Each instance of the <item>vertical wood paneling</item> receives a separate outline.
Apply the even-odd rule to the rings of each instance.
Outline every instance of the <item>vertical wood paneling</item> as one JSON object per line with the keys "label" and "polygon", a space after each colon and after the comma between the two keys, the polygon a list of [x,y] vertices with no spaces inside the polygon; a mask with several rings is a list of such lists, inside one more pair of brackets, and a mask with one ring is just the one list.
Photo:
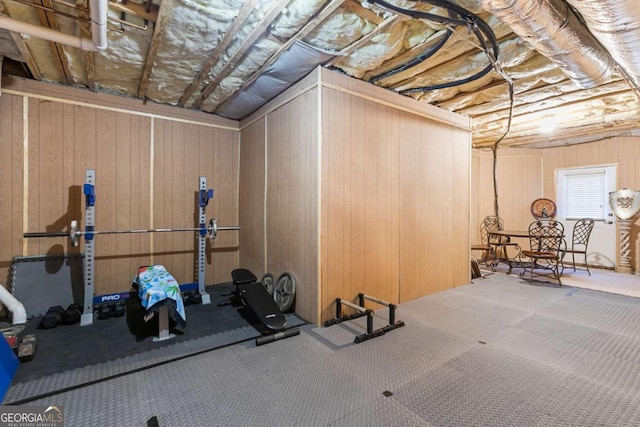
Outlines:
{"label": "vertical wood paneling", "polygon": [[[151,224],[152,228],[164,227],[167,222],[167,210],[162,208],[168,204],[170,200],[169,189],[166,184],[167,180],[167,172],[161,166],[166,165],[170,168],[170,155],[166,154],[171,138],[171,125],[170,121],[154,119],[153,166],[154,175],[153,179],[151,216],[152,220]],[[168,245],[166,249],[167,236],[161,233],[151,235],[153,251],[151,262],[153,264],[165,265],[167,262]]]}
{"label": "vertical wood paneling", "polygon": [[[72,219],[77,219],[84,229],[84,198],[82,190],[86,169],[96,169],[96,228],[101,230],[134,228],[134,208],[138,216],[148,216],[148,208],[141,211],[136,207],[148,189],[135,184],[149,181],[145,178],[133,180],[140,175],[148,175],[148,168],[139,163],[139,156],[144,156],[147,164],[149,149],[149,119],[122,113],[100,111],[92,108],[31,99],[29,117],[29,159],[29,230],[66,231]],[[103,236],[96,237],[96,266],[95,293],[109,293],[128,289],[136,266],[148,258],[149,246],[139,243],[144,241],[143,237],[129,235]],[[66,238],[34,239],[29,242],[28,254],[54,254],[79,251],[83,247],[71,248]],[[131,243],[137,241],[135,248]]]}
{"label": "vertical wood paneling", "polygon": [[[557,169],[614,164],[618,165],[617,187],[640,188],[640,137],[619,137],[586,144],[563,146],[537,150],[501,149],[499,161],[499,186],[501,213],[508,228],[525,228],[533,219],[530,213],[530,203],[538,197],[547,197],[552,199],[556,198],[555,175]],[[478,183],[485,182],[488,187],[491,178],[489,168],[479,167],[473,174],[473,181]],[[640,228],[639,220],[635,222],[631,231],[632,265],[638,255],[634,253],[635,244]],[[478,221],[485,215],[484,211],[489,207],[480,197],[478,201],[478,217],[474,221]],[[475,152],[482,164],[486,153]],[[542,194],[539,189],[541,185]]]}
{"label": "vertical wood paneling", "polygon": [[[214,197],[207,206],[207,221],[216,216],[219,225],[235,225],[237,221],[237,185],[239,142],[239,132],[205,127],[192,124],[156,119],[155,124],[154,181],[154,199],[153,206],[154,228],[172,228],[195,227],[198,219],[198,184],[200,175],[207,178],[207,188],[214,188]],[[197,260],[197,234],[193,232],[179,233],[155,233],[154,238],[154,264],[163,264],[180,283],[195,281]],[[237,231],[219,233],[213,247],[208,250],[206,267],[207,283],[218,283],[229,280],[231,270],[238,265]]]}
{"label": "vertical wood paneling", "polygon": [[265,212],[265,143],[265,117],[242,130],[241,139],[239,197],[239,224],[242,228],[239,238],[240,244],[240,265],[252,271],[257,275],[266,274],[265,255],[265,228],[264,224]]}
{"label": "vertical wood paneling", "polygon": [[[117,118],[115,132],[116,138],[115,145],[116,151],[115,155],[116,173],[114,184],[115,188],[116,229],[132,229],[132,217],[131,206],[133,205],[132,188],[131,162],[135,161],[131,151],[132,140],[131,136],[133,132],[130,114]],[[120,254],[132,254],[132,247],[131,243],[133,234],[119,236],[116,240],[115,276],[118,280],[127,273],[131,273],[136,271],[131,264],[131,258],[118,256]],[[113,292],[121,288],[119,284],[114,283],[115,289]]]}
{"label": "vertical wood paneling", "polygon": [[[530,210],[531,202],[544,195],[542,177],[543,158],[541,150],[507,149],[503,148],[498,151],[497,171],[499,214],[503,219],[507,229],[526,230],[533,219]],[[472,181],[481,187],[478,199],[477,217],[472,215],[471,222],[476,228],[485,216],[494,214],[493,169],[493,160],[492,153],[474,151],[482,166],[473,172]],[[472,234],[472,239],[479,239],[479,234]]]}
{"label": "vertical wood paneling", "polygon": [[[151,153],[151,119],[137,116],[130,116],[131,127],[129,153],[130,157],[129,163],[130,189],[130,228],[135,229],[141,229],[150,226],[150,207],[151,195],[149,191],[151,167],[149,160]],[[150,264],[151,234],[131,234],[130,239],[130,251],[125,259],[129,260],[129,270],[118,273],[120,289],[124,289],[123,278],[127,275],[135,274],[140,266]]]}
{"label": "vertical wood paneling", "polygon": [[[584,166],[594,166],[606,164],[617,164],[617,188],[625,188],[640,189],[640,141],[640,137],[619,137],[581,145],[546,149],[542,150],[544,161],[544,180],[545,194],[550,198],[555,198],[555,173],[556,169]],[[636,265],[636,260],[639,255],[635,253],[636,244],[640,230],[640,220],[636,220],[632,226],[630,248],[631,246],[631,265]]]}
{"label": "vertical wood paneling", "polygon": [[267,228],[267,270],[277,278],[282,272],[291,272],[297,280],[296,298],[296,312],[310,321],[317,321],[317,297],[318,291],[317,274],[318,244],[317,240],[318,214],[318,138],[317,89],[307,92],[271,113],[266,117],[268,130],[267,145]]}
{"label": "vertical wood paneling", "polygon": [[[62,123],[58,119],[60,111],[59,106],[50,102],[34,102],[29,105],[32,112],[36,107],[38,110],[37,114],[30,114],[29,133],[29,179],[35,178],[40,185],[29,185],[29,229],[53,231],[56,226],[63,227],[58,220],[64,213],[63,196],[64,188],[56,172],[61,170],[62,159]],[[45,254],[62,248],[63,239],[49,240],[40,239],[29,242],[29,254]],[[54,246],[49,250],[51,243]],[[45,167],[39,167],[40,163]]]}
{"label": "vertical wood paneling", "polygon": [[334,317],[335,306],[333,302],[337,297],[353,301],[360,291],[394,303],[399,299],[399,188],[399,166],[400,113],[396,110],[341,92],[324,88],[323,92],[322,191],[322,319]]}
{"label": "vertical wood paneling", "polygon": [[[149,191],[151,180],[151,118],[133,114],[29,98],[28,123],[28,196],[23,190],[23,97],[4,94],[0,99],[0,152],[7,161],[0,171],[2,198],[1,212],[7,219],[0,228],[4,243],[0,255],[0,268],[7,279],[13,256],[22,255],[22,231],[67,231],[71,220],[76,218],[84,229],[84,198],[82,191],[86,169],[96,169],[96,228],[101,230],[161,227],[192,227],[196,225],[198,176],[206,176],[216,192],[208,208],[208,217],[217,216],[220,226],[237,224],[239,132],[159,119],[155,120],[155,170],[153,195]],[[196,232],[154,234],[156,244],[153,248],[151,234],[103,235],[96,237],[95,294],[127,291],[138,266],[159,261],[167,263],[180,282],[194,281],[197,249]],[[208,253],[207,284],[227,281],[231,270],[238,266],[238,232],[221,232],[215,245]],[[41,239],[29,239],[26,254],[54,254],[80,251],[84,247],[71,248],[66,237]],[[27,197],[28,215],[23,225],[23,197]]]}
{"label": "vertical wood paneling", "polygon": [[403,114],[402,133],[400,152],[400,243],[400,302],[405,301],[460,285],[468,282],[469,200],[469,142],[467,133],[442,124],[428,123],[414,116]]}
{"label": "vertical wood paneling", "polygon": [[0,247],[0,284],[7,287],[10,282],[11,259],[17,255],[22,255],[23,207],[23,97],[1,94],[0,99],[0,157],[3,161],[0,167],[0,215],[3,219],[0,223],[0,237],[3,243]]}
{"label": "vertical wood paneling", "polygon": [[[238,225],[238,186],[240,137],[239,132],[210,128],[200,128],[202,141],[213,142],[213,161],[208,163],[207,171],[208,187],[214,189],[214,198],[207,208],[207,218],[214,217],[218,219],[218,226]],[[224,231],[219,233],[211,250],[211,261],[207,271],[208,283],[229,282],[231,270],[238,267],[239,257],[238,248],[240,231]]]}
{"label": "vertical wood paneling", "polygon": [[334,299],[338,297],[353,300],[359,291],[396,303],[463,284],[468,283],[469,203],[470,143],[468,133],[341,92],[323,88],[322,205],[322,319],[334,317]]}
{"label": "vertical wood paneling", "polygon": [[[117,186],[117,168],[116,149],[118,112],[105,111],[97,115],[95,140],[97,157],[96,166],[96,212],[95,217],[96,229],[109,230],[117,229],[118,210],[116,206]],[[118,253],[117,240],[123,236],[115,235],[103,235],[96,238],[96,272],[95,286],[101,293],[114,293],[118,288],[118,281],[116,275],[116,257]]]}

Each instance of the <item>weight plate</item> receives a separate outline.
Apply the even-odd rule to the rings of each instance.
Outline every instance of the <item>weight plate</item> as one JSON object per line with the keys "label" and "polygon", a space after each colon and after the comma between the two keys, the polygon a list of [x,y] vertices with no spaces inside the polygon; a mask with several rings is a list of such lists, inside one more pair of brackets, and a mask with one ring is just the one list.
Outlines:
{"label": "weight plate", "polygon": [[209,236],[211,240],[215,240],[216,239],[218,230],[217,229],[217,219],[211,218],[209,224],[209,229],[208,227]]}
{"label": "weight plate", "polygon": [[77,247],[79,242],[78,224],[78,220],[72,220],[70,226],[69,237],[72,247]]}
{"label": "weight plate", "polygon": [[295,292],[296,284],[294,276],[291,273],[285,272],[278,279],[275,285],[273,294],[274,300],[282,312],[287,312],[292,307],[295,297]]}
{"label": "weight plate", "polygon": [[266,288],[267,292],[271,295],[273,295],[274,291],[275,284],[275,280],[274,276],[270,273],[266,273],[262,278],[261,281],[262,285]]}

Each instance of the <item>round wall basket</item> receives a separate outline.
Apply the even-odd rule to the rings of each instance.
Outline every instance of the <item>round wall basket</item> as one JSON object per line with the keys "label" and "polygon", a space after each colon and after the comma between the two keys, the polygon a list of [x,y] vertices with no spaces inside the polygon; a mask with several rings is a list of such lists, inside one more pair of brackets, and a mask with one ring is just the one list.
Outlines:
{"label": "round wall basket", "polygon": [[531,212],[534,218],[537,219],[553,218],[556,214],[556,206],[555,202],[549,199],[545,198],[539,198],[532,202],[531,207]]}

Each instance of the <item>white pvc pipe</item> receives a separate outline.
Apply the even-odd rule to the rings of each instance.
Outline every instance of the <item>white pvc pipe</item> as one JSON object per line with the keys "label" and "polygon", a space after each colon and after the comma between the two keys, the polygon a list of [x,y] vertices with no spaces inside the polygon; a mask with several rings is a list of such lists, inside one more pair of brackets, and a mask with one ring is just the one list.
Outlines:
{"label": "white pvc pipe", "polygon": [[0,285],[0,300],[5,306],[12,314],[12,324],[22,324],[26,323],[27,319],[26,311],[22,303],[17,300],[12,294],[8,292],[4,286]]}
{"label": "white pvc pipe", "polygon": [[29,23],[13,19],[6,16],[0,15],[0,28],[15,32],[26,34],[35,37],[89,51],[105,50],[107,47],[107,24],[108,0],[90,0],[91,14],[91,23],[92,39],[84,38],[78,36],[57,31],[52,29]]}
{"label": "white pvc pipe", "polygon": [[97,50],[105,50],[107,47],[107,28],[108,6],[108,0],[90,0],[90,13],[92,28],[91,27],[92,35],[92,40],[94,45]]}

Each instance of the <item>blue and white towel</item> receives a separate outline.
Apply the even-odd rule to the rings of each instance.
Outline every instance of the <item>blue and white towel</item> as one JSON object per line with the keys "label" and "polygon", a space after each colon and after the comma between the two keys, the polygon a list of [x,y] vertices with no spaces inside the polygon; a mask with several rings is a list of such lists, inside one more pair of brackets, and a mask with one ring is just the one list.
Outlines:
{"label": "blue and white towel", "polygon": [[186,314],[183,300],[179,285],[173,276],[161,265],[154,265],[140,267],[136,276],[133,281],[138,287],[138,295],[147,311],[147,318],[158,309],[161,304],[169,304],[169,315],[177,324],[177,329],[183,330],[186,325]]}

